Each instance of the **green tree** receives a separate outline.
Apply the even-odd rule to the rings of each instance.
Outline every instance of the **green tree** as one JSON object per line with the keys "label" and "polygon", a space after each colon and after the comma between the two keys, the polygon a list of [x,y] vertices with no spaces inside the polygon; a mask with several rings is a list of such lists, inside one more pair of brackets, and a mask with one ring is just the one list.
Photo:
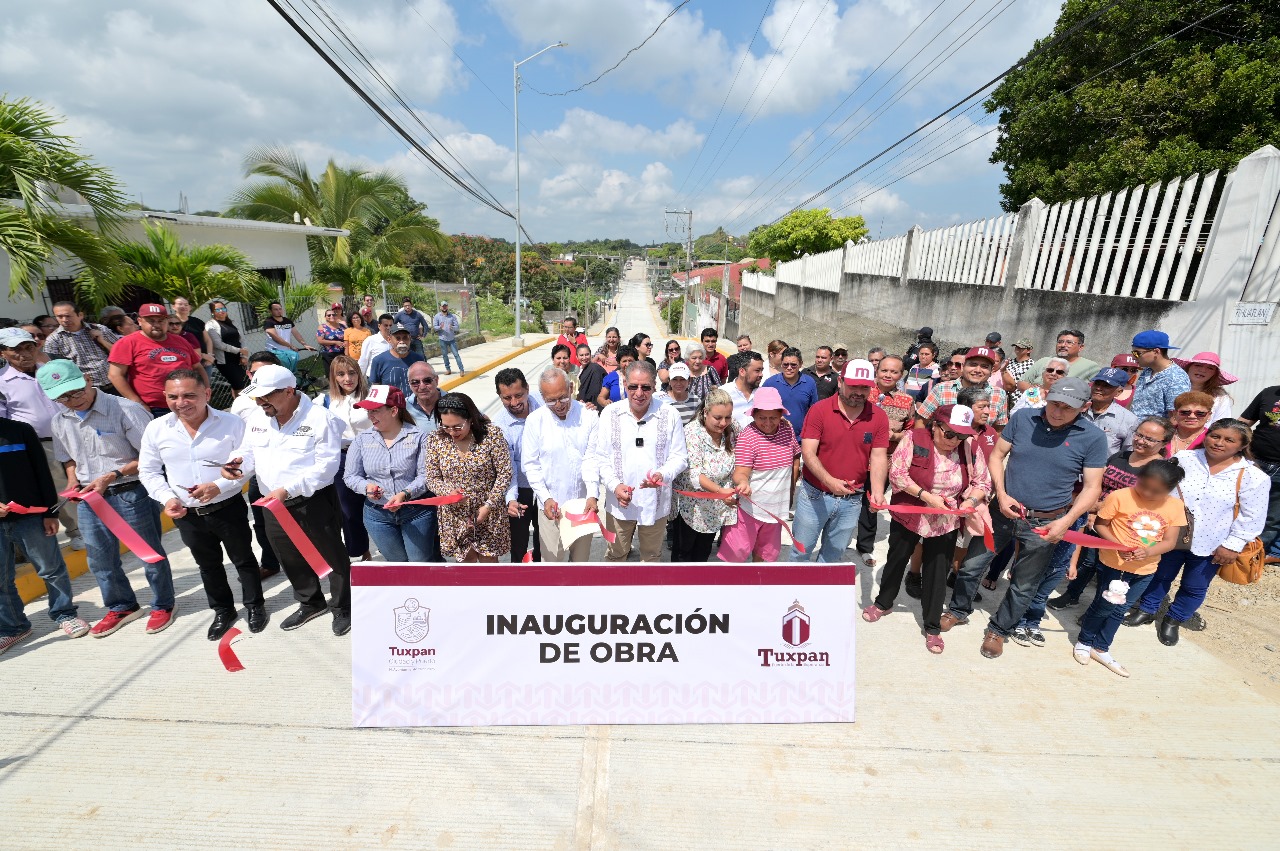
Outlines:
{"label": "green tree", "polygon": [[353,256],[362,254],[386,265],[402,265],[404,251],[421,242],[442,244],[446,241],[435,220],[423,215],[424,205],[411,199],[402,178],[389,171],[339,166],[331,159],[319,179],[314,178],[298,153],[279,147],[257,147],[250,150],[244,161],[245,177],[262,177],[233,193],[227,216],[292,224],[296,219],[309,219],[314,226],[348,230],[349,236],[308,237],[313,264],[323,261],[346,263]]}
{"label": "green tree", "polygon": [[833,218],[828,208],[793,211],[773,224],[759,227],[752,231],[748,240],[748,252],[755,257],[766,257],[775,263],[792,260],[807,254],[814,254],[839,248],[849,241],[858,242],[869,232],[861,216]]}
{"label": "green tree", "polygon": [[[1015,210],[1032,197],[1054,202],[1198,172],[1233,168],[1239,160],[1265,144],[1280,145],[1280,19],[1271,0],[1222,4],[1208,0],[1147,0],[1120,4],[1006,78],[986,103],[987,111],[999,113],[999,139],[990,161],[1003,165],[1006,178],[1000,189],[1005,210]],[[1060,34],[1102,6],[1106,0],[1066,0],[1052,35]],[[1222,8],[1199,26],[1187,26]]]}
{"label": "green tree", "polygon": [[[71,138],[55,131],[61,120],[30,99],[10,100],[0,96],[0,249],[10,258],[10,294],[24,293],[34,299],[44,265],[60,252],[72,257],[79,268],[101,276],[110,274],[116,259],[106,240],[117,231],[127,204],[121,186],[110,172],[79,151]],[[78,194],[91,209],[98,229],[93,231],[60,214],[50,193],[61,186]]]}
{"label": "green tree", "polygon": [[412,280],[409,270],[403,267],[386,265],[365,254],[356,254],[343,263],[326,259],[312,266],[312,279],[329,284],[339,284],[346,295],[363,295],[367,294],[380,295],[382,283],[387,282],[389,286],[396,284],[410,284]]}
{"label": "green tree", "polygon": [[183,245],[172,231],[162,225],[145,222],[146,243],[111,239],[107,244],[118,260],[104,276],[86,270],[76,281],[77,300],[83,307],[97,310],[109,303],[118,301],[129,287],[149,289],[167,302],[183,296],[195,306],[216,297],[242,302],[258,283],[259,275],[248,257],[236,248],[220,244],[193,246]]}

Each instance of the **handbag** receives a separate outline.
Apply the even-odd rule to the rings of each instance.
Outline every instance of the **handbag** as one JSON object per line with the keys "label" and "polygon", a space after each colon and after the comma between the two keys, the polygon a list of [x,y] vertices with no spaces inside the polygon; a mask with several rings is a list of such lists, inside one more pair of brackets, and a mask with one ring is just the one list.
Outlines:
{"label": "handbag", "polygon": [[[1219,566],[1218,577],[1233,584],[1246,585],[1258,582],[1264,572],[1265,554],[1260,538],[1255,538],[1247,543],[1234,561]],[[1236,489],[1236,500],[1232,519],[1238,517],[1240,510],[1240,492],[1245,467],[1238,474]]]}
{"label": "handbag", "polygon": [[1179,498],[1183,499],[1186,522],[1182,528],[1176,543],[1172,549],[1176,551],[1190,551],[1194,534],[1194,518],[1189,509],[1186,509],[1181,489],[1179,484],[1178,491]]}

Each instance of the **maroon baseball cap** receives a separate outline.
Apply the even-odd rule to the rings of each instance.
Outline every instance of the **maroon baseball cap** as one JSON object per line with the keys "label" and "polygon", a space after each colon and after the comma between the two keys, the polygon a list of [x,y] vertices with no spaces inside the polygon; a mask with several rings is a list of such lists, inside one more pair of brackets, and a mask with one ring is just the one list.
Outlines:
{"label": "maroon baseball cap", "polygon": [[138,311],[139,318],[169,316],[170,310],[162,304],[151,303],[141,305]]}
{"label": "maroon baseball cap", "polygon": [[971,348],[965,356],[965,360],[976,358],[986,359],[994,365],[996,361],[996,356],[990,347],[982,346]]}
{"label": "maroon baseball cap", "polygon": [[1125,353],[1116,355],[1111,362],[1111,367],[1120,369],[1139,368],[1140,366],[1133,354]]}
{"label": "maroon baseball cap", "polygon": [[406,401],[402,390],[398,387],[391,385],[372,385],[365,399],[356,403],[355,407],[367,410],[373,410],[384,406],[398,408],[402,410],[406,409]]}

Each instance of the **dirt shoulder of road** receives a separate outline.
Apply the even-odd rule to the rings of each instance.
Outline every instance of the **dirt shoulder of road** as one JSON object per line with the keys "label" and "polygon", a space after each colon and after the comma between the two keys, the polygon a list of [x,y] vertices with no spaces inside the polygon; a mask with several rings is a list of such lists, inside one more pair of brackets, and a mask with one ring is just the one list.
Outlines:
{"label": "dirt shoulder of road", "polygon": [[1181,631],[1182,637],[1204,647],[1241,673],[1245,682],[1280,701],[1280,567],[1269,565],[1259,583],[1247,586],[1236,585],[1219,580],[1211,583],[1206,600],[1199,612],[1207,623],[1204,632]]}

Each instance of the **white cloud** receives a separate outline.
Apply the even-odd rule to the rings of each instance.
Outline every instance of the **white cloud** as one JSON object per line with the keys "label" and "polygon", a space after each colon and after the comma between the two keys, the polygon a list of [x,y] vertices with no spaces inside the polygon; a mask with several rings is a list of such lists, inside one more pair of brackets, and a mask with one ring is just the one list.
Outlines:
{"label": "white cloud", "polygon": [[596,151],[611,153],[641,153],[662,157],[678,157],[691,151],[702,142],[703,136],[697,133],[692,122],[686,119],[676,120],[663,129],[654,130],[642,125],[631,125],[582,108],[575,107],[568,110],[561,124],[553,130],[535,135],[540,142],[552,146],[558,151],[568,151],[581,155]]}

